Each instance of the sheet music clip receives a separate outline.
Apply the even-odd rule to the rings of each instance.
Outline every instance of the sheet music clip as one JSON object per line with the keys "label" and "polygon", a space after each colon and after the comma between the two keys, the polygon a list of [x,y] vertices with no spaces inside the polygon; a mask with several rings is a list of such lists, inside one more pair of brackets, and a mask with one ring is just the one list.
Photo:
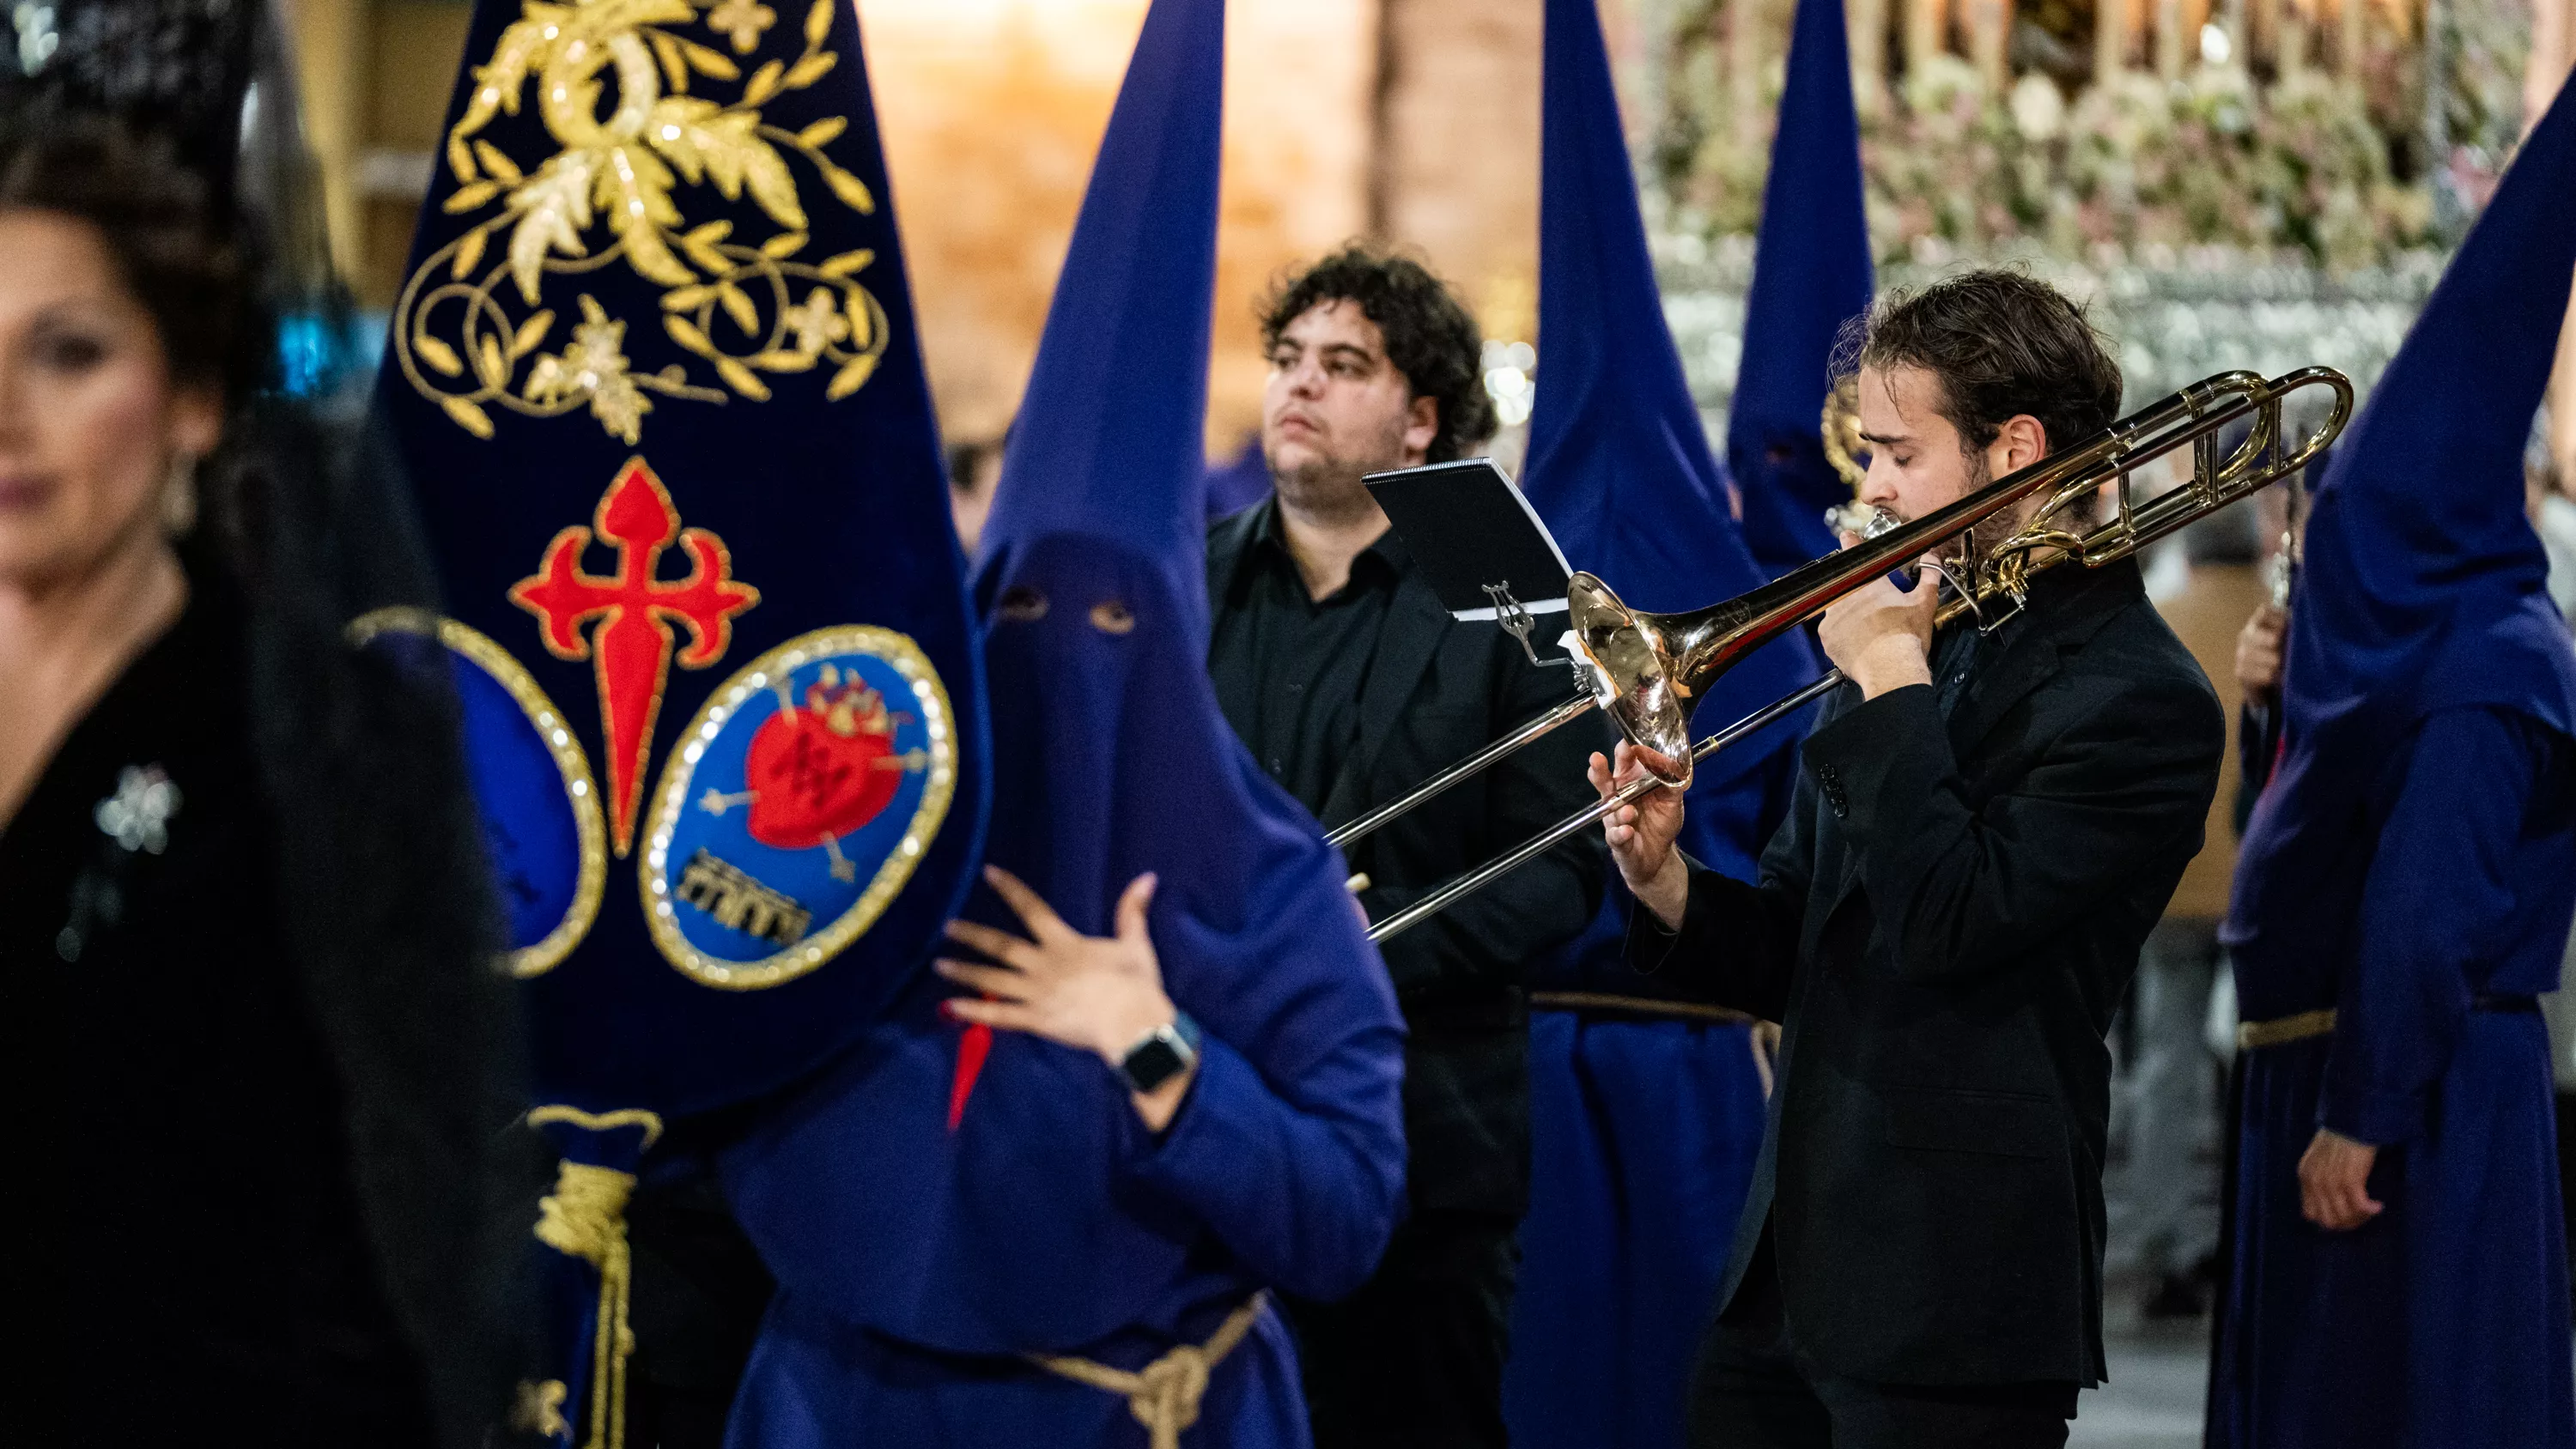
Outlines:
{"label": "sheet music clip", "polygon": [[1552,659],[1540,659],[1530,639],[1536,624],[1530,613],[1510,592],[1507,586],[1499,584],[1484,584],[1481,589],[1494,601],[1494,617],[1499,626],[1518,641],[1525,655],[1534,666],[1576,668],[1579,662],[1568,653]]}
{"label": "sheet music clip", "polygon": [[1493,621],[1516,639],[1534,665],[1578,667],[1571,655],[1541,658],[1534,641],[1538,615],[1565,612],[1572,572],[1561,550],[1520,491],[1491,459],[1477,458],[1369,475],[1363,480],[1445,608],[1460,622]]}

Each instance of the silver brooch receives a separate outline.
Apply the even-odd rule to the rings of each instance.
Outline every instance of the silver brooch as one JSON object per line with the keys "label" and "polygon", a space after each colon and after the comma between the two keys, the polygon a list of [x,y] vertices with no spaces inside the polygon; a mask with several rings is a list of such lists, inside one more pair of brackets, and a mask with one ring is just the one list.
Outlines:
{"label": "silver brooch", "polygon": [[182,802],[181,792],[158,765],[124,767],[114,794],[98,802],[93,816],[99,829],[126,851],[143,851],[157,855],[165,851],[168,841],[167,823],[177,814]]}

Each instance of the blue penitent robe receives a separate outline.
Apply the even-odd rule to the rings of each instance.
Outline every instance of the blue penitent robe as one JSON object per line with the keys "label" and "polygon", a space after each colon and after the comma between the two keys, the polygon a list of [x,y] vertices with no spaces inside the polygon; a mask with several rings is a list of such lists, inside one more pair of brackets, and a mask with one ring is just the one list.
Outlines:
{"label": "blue penitent robe", "polygon": [[[2557,1177],[2551,1075],[2543,1023],[2526,999],[2555,987],[2576,896],[2576,741],[2524,712],[2468,706],[2430,713],[2350,811],[2338,868],[2301,873],[2298,888],[2237,917],[2252,924],[2232,944],[2243,1018],[2259,1022],[2334,1007],[2332,1033],[2250,1051],[2245,1058],[2233,1271],[2212,1380],[2207,1443],[2213,1449],[2357,1449],[2378,1445],[2576,1449],[2576,1367],[2571,1367],[2570,1284]],[[2297,1166],[2320,1125],[2381,1148],[2368,1187],[2384,1212],[2354,1231],[2330,1232],[2302,1218]],[[2287,773],[2271,788],[2296,792]]]}

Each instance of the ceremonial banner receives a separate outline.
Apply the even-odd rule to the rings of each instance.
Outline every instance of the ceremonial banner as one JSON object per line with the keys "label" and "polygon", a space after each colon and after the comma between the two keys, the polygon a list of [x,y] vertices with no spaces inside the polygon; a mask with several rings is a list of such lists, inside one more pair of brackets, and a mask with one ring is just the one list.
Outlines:
{"label": "ceremonial banner", "polygon": [[984,807],[982,694],[935,436],[853,14],[834,0],[780,10],[749,0],[487,0],[477,11],[431,194],[391,323],[378,400],[408,463],[446,589],[447,618],[367,621],[445,643],[464,699],[476,778],[511,917],[514,971],[528,980],[542,1096],[589,1109],[697,1110],[762,1092],[808,1068],[864,1024],[909,973],[956,904]]}
{"label": "ceremonial banner", "polygon": [[565,1160],[539,1225],[560,1374],[525,1386],[521,1426],[608,1449],[622,1441],[628,1260],[622,1207],[667,1117],[739,1101],[784,1085],[860,1034],[923,964],[977,856],[988,785],[981,673],[854,16],[846,0],[772,6],[752,0],[484,0],[477,10],[428,202],[392,318],[377,400],[409,470],[445,589],[446,616],[386,613],[359,621],[362,639],[416,657],[441,648],[462,697],[471,769],[510,921],[510,968],[527,983],[541,1126]]}
{"label": "ceremonial banner", "polygon": [[1836,337],[1844,322],[1867,311],[1875,288],[1843,11],[1829,0],[1800,0],[1796,10],[1746,310],[1743,353],[1728,422],[1727,463],[1739,492],[1744,540],[1767,574],[1775,577],[1834,550],[1837,541],[1821,515],[1852,498],[1850,431],[1829,441],[1819,425],[1828,405],[1829,371]]}

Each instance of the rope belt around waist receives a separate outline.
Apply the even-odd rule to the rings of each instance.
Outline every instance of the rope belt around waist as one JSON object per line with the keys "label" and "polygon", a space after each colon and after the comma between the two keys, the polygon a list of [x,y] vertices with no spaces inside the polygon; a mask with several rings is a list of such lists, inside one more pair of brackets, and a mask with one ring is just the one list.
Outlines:
{"label": "rope belt around waist", "polygon": [[1177,1449],[1181,1432],[1196,1423],[1211,1371],[1244,1339],[1268,1303],[1267,1290],[1255,1294],[1228,1316],[1203,1345],[1177,1345],[1133,1374],[1082,1357],[1029,1355],[1030,1361],[1052,1373],[1127,1398],[1132,1416],[1149,1431],[1151,1449]]}
{"label": "rope belt around waist", "polygon": [[2337,1012],[2329,1008],[2263,1021],[2245,1021],[2238,1026],[2237,1043],[2240,1050],[2248,1051],[2291,1043],[2329,1034],[2335,1029]]}
{"label": "rope belt around waist", "polygon": [[1545,991],[1531,993],[1530,1004],[1534,1009],[1609,1012],[1643,1017],[1721,1024],[1753,1023],[1751,1014],[1716,1005],[1580,991],[1559,992]]}
{"label": "rope belt around waist", "polygon": [[[2337,1014],[2333,1008],[2327,1008],[2264,1021],[2244,1022],[2238,1028],[2239,1050],[2252,1050],[2291,1043],[2330,1034],[2335,1030]],[[2484,1013],[2501,1013],[2537,1011],[2537,998],[2526,995],[2495,995],[2479,994],[2471,998],[2471,1010]]]}

